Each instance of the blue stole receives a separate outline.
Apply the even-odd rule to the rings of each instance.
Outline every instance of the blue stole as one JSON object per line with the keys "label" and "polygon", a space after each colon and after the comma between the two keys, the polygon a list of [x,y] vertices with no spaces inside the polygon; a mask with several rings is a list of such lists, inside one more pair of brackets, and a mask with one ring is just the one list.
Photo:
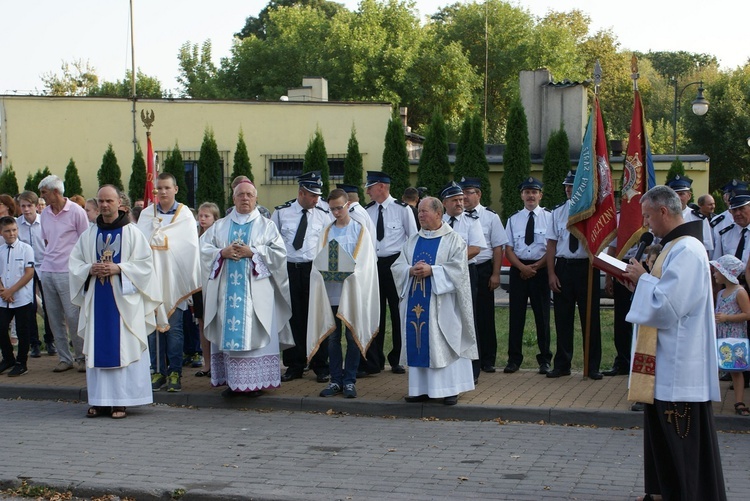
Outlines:
{"label": "blue stole", "polygon": [[[101,368],[112,368],[121,366],[120,346],[120,315],[116,305],[111,277],[98,278],[92,277],[94,285],[94,367]],[[98,229],[96,238],[97,246],[96,254],[99,262],[110,261],[116,263],[121,263],[122,227],[114,230],[104,230]]]}
{"label": "blue stole", "polygon": [[[247,281],[249,276],[250,259],[232,260],[228,259],[223,262],[226,267],[226,280],[227,284],[224,309],[225,313],[221,348],[230,351],[243,351],[247,349],[244,335],[246,306],[245,301]],[[252,221],[245,224],[239,224],[232,220],[229,231],[229,241],[234,242],[241,242],[248,246],[252,225]]]}
{"label": "blue stole", "polygon": [[[406,325],[406,336],[407,365],[411,367],[429,367],[429,329],[431,286],[431,276],[424,279],[412,278],[407,302]],[[412,262],[413,265],[421,261],[434,266],[438,248],[442,237],[428,239],[428,238],[419,237],[415,246]]]}

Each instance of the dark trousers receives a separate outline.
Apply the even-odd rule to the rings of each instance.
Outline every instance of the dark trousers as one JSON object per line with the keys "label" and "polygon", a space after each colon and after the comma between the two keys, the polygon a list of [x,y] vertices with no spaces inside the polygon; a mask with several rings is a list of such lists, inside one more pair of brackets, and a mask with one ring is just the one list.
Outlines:
{"label": "dark trousers", "polygon": [[632,292],[616,280],[614,280],[613,290],[614,302],[614,344],[616,351],[616,356],[612,367],[629,370],[630,366],[631,351],[633,332],[632,324],[626,321],[626,317],[630,309],[632,301]]}
{"label": "dark trousers", "polygon": [[[44,300],[44,293],[41,282],[37,272],[35,270],[33,279],[35,291],[38,290],[41,297],[44,325],[44,334],[43,339],[48,349],[54,342],[54,337],[50,328],[46,310],[46,306]],[[40,347],[41,345],[38,329],[36,321],[34,321],[33,324],[30,337],[30,347]],[[36,293],[34,296],[33,304],[36,312],[37,304]]]}
{"label": "dark trousers", "polygon": [[[36,326],[35,311],[35,307],[33,301],[26,305],[15,308],[4,307],[0,309],[0,348],[3,360],[9,363],[16,363],[26,366],[30,343],[31,329],[32,324]],[[14,356],[9,330],[10,324],[14,317],[16,320],[16,333],[18,340],[18,355]]]}
{"label": "dark trousers", "polygon": [[386,326],[386,304],[390,311],[392,338],[392,350],[387,354],[387,359],[391,367],[399,365],[401,350],[401,325],[399,307],[399,296],[390,267],[400,255],[395,254],[391,256],[378,258],[377,265],[379,284],[380,314],[378,335],[374,338],[367,352],[367,358],[360,361],[360,368],[369,373],[376,373],[384,369],[386,357],[384,353],[384,341]]}
{"label": "dark trousers", "polygon": [[[588,278],[589,260],[585,259],[569,260],[558,257],[555,267],[555,272],[561,285],[561,293],[554,293],[554,316],[556,324],[556,352],[554,360],[554,368],[561,371],[570,370],[574,347],[574,331],[575,309],[577,303],[584,341],[585,350],[585,326],[587,314]],[[599,372],[601,357],[600,306],[600,271],[593,268],[592,313],[590,327],[590,339],[588,369],[589,373]]]}
{"label": "dark trousers", "polygon": [[[509,335],[508,362],[513,363],[520,366],[523,360],[523,353],[522,348],[527,306],[527,301],[530,301],[535,320],[537,341],[539,352],[536,357],[539,365],[544,363],[551,364],[552,354],[550,350],[550,291],[548,281],[548,274],[546,268],[539,269],[535,276],[526,280],[521,278],[519,268],[511,267],[509,273]],[[521,261],[525,264],[531,264],[535,261]]]}
{"label": "dark trousers", "polygon": [[477,327],[477,337],[479,356],[479,365],[482,367],[494,366],[496,362],[497,346],[497,341],[495,315],[495,291],[488,287],[489,281],[492,274],[492,260],[476,265],[477,275],[477,290],[476,299],[474,302],[475,323]]}
{"label": "dark trousers", "polygon": [[[287,368],[287,372],[297,375],[302,375],[307,360],[306,347],[306,337],[309,307],[311,262],[305,263],[287,263],[292,312],[290,323],[295,346],[283,351],[283,363]],[[329,375],[328,360],[328,338],[322,342],[320,347],[310,362],[310,368],[318,375]]]}

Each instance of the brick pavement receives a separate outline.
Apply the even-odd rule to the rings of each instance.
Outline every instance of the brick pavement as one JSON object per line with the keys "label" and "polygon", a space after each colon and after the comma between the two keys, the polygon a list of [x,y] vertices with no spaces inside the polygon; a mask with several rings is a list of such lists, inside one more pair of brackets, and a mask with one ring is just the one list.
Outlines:
{"label": "brick pavement", "polygon": [[[389,371],[362,379],[357,383],[358,399],[322,398],[317,395],[324,385],[316,382],[311,374],[302,379],[286,383],[256,399],[242,398],[226,401],[219,395],[223,388],[211,388],[208,379],[193,376],[197,369],[184,367],[182,381],[183,391],[178,393],[155,392],[156,402],[203,407],[248,407],[270,409],[323,411],[330,410],[376,416],[389,415],[407,417],[442,417],[471,420],[502,418],[517,421],[538,421],[606,426],[640,426],[641,414],[630,412],[627,400],[627,377],[606,377],[600,381],[585,380],[580,372],[557,379],[547,378],[531,370],[521,370],[514,374],[505,374],[500,371],[494,374],[481,373],[479,384],[475,390],[461,395],[457,406],[447,408],[438,401],[421,404],[407,404],[402,400],[407,391],[407,375],[394,375]],[[30,359],[29,373],[16,379],[0,375],[0,398],[18,398],[85,400],[85,374],[74,372],[52,373],[57,357],[44,356],[38,359]],[[735,416],[733,406],[733,394],[728,388],[729,382],[721,382],[723,401],[714,405],[718,428],[729,430],[750,430],[750,419]]]}

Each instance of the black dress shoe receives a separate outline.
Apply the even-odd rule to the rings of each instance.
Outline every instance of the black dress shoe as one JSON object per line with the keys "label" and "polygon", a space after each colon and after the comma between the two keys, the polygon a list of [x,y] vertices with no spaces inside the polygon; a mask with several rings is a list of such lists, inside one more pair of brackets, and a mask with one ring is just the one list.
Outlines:
{"label": "black dress shoe", "polygon": [[405,374],[405,372],[406,372],[404,367],[400,365],[394,365],[393,367],[392,365],[391,371],[395,374]]}
{"label": "black dress shoe", "polygon": [[444,397],[443,401],[444,405],[450,406],[455,405],[457,404],[457,400],[458,396],[457,395],[453,395],[453,396]]}
{"label": "black dress shoe", "polygon": [[618,366],[613,366],[610,370],[604,371],[601,373],[605,376],[609,376],[628,375],[629,373],[629,369],[627,368],[622,368]]}
{"label": "black dress shoe", "polygon": [[330,374],[317,374],[316,377],[316,381],[319,383],[326,383],[330,381]]}
{"label": "black dress shoe", "polygon": [[508,374],[517,372],[519,370],[519,366],[515,363],[509,362],[505,367],[503,371],[504,373],[508,373]]}
{"label": "black dress shoe", "polygon": [[34,358],[40,358],[41,356],[41,352],[39,346],[35,346],[30,349],[29,353],[29,357]]}
{"label": "black dress shoe", "polygon": [[496,368],[495,367],[490,365],[486,365],[486,366],[481,367],[481,371],[488,373],[494,373],[496,372]]}
{"label": "black dress shoe", "polygon": [[302,374],[294,372],[291,372],[287,371],[286,373],[281,376],[281,382],[288,382],[293,380],[296,379],[302,378]]}
{"label": "black dress shoe", "polygon": [[547,372],[546,375],[547,378],[558,378],[564,376],[570,376],[572,371],[568,370],[554,369],[552,370]]}
{"label": "black dress shoe", "polygon": [[423,402],[429,400],[429,396],[427,394],[423,394],[423,395],[412,396],[408,396],[404,397],[404,400],[408,403],[414,403]]}
{"label": "black dress shoe", "polygon": [[601,372],[597,371],[593,372],[590,372],[588,376],[590,380],[591,379],[594,380],[599,380],[603,379],[603,375]]}
{"label": "black dress shoe", "polygon": [[545,375],[549,373],[550,371],[550,365],[547,363],[541,363],[539,367],[538,373],[541,374]]}

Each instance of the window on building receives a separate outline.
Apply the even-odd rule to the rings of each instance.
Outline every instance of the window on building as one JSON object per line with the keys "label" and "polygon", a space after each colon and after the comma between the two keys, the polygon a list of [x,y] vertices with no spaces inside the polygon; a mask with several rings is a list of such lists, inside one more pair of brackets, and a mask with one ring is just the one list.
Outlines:
{"label": "window on building", "polygon": [[[269,163],[269,175],[268,184],[296,184],[298,176],[302,175],[304,164],[304,157],[291,155],[268,155]],[[329,173],[331,180],[339,180],[343,179],[344,169],[345,154],[335,154],[328,157]]]}

